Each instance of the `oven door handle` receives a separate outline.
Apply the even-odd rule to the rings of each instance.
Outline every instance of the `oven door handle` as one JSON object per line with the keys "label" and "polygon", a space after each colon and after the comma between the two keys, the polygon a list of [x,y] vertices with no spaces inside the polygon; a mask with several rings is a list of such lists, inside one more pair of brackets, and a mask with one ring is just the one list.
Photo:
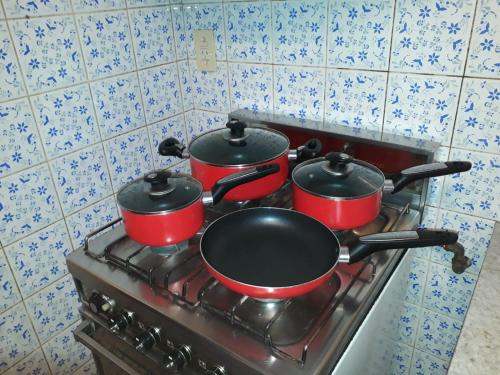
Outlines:
{"label": "oven door handle", "polygon": [[92,338],[88,333],[89,331],[93,331],[92,323],[88,320],[85,320],[75,329],[74,334],[76,341],[80,342],[91,350],[92,352],[96,352],[100,355],[104,357],[120,368],[125,374],[132,375],[141,375],[121,359],[115,355],[99,343]]}

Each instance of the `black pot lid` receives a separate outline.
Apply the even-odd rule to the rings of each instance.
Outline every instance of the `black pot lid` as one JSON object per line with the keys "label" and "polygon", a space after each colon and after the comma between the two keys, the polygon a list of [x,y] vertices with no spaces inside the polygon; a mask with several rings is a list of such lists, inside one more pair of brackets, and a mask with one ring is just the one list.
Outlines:
{"label": "black pot lid", "polygon": [[246,166],[258,164],[272,160],[281,155],[288,150],[289,144],[288,138],[282,133],[272,129],[255,127],[249,127],[244,123],[238,120],[231,120],[226,125],[228,129],[217,129],[203,134],[192,141],[189,147],[190,156],[204,163],[217,166]]}
{"label": "black pot lid", "polygon": [[318,158],[307,161],[297,166],[292,173],[293,180],[298,187],[307,192],[322,197],[336,199],[334,198],[353,199],[368,196],[383,188],[385,178],[382,172],[376,167],[362,161],[354,159],[350,156],[344,153],[333,152],[328,154],[323,158]]}
{"label": "black pot lid", "polygon": [[135,213],[146,214],[156,214],[172,212],[188,206],[197,200],[202,195],[202,186],[197,180],[190,176],[185,174],[177,174],[164,170],[159,170],[155,171],[151,171],[142,178],[137,179],[126,185],[117,193],[117,202],[121,208]]}

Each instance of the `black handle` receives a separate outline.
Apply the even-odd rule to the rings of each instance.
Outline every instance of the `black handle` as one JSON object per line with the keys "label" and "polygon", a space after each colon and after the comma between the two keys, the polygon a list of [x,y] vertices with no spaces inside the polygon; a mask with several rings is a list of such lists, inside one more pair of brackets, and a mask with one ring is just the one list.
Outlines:
{"label": "black handle", "polygon": [[243,137],[245,132],[245,128],[247,127],[246,123],[236,119],[232,119],[226,123],[226,127],[227,127],[231,130],[230,132],[232,137],[235,138],[241,138]]}
{"label": "black handle", "polygon": [[349,154],[341,152],[331,152],[325,155],[325,158],[330,164],[324,167],[326,172],[335,176],[339,177],[343,177],[348,175],[352,170],[352,165],[348,165],[354,160]]}
{"label": "black handle", "polygon": [[322,144],[320,140],[316,138],[312,138],[302,145],[297,148],[297,161],[302,161],[318,157],[322,149]]}
{"label": "black handle", "polygon": [[174,156],[179,158],[183,158],[183,152],[185,148],[185,146],[180,143],[176,138],[170,137],[160,143],[158,147],[158,151],[160,155],[165,156]]}
{"label": "black handle", "polygon": [[360,237],[356,239],[353,243],[349,245],[349,263],[353,263],[362,259],[375,252],[391,249],[411,248],[415,248],[431,246],[440,246],[453,244],[458,241],[458,236],[457,232],[445,230],[431,229],[421,229],[414,231],[407,231],[379,233]]}
{"label": "black handle", "polygon": [[425,178],[448,175],[455,173],[464,172],[470,170],[472,165],[467,161],[448,161],[450,162],[445,162],[425,164],[409,168],[402,171],[393,179],[394,189],[391,193],[395,193],[414,181]]}
{"label": "black handle", "polygon": [[240,185],[262,178],[271,174],[277,173],[280,169],[279,164],[268,164],[270,165],[265,165],[254,168],[246,169],[242,171],[234,173],[219,180],[213,187],[211,191],[212,197],[212,203],[215,204],[219,202],[227,192]]}

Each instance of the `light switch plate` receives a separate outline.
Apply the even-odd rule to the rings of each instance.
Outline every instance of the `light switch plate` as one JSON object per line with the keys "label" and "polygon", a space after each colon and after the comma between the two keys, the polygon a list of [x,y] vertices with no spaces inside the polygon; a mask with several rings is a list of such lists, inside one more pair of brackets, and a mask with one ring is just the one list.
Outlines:
{"label": "light switch plate", "polygon": [[194,30],[194,38],[196,59],[197,69],[204,71],[216,71],[216,51],[214,33],[212,30]]}

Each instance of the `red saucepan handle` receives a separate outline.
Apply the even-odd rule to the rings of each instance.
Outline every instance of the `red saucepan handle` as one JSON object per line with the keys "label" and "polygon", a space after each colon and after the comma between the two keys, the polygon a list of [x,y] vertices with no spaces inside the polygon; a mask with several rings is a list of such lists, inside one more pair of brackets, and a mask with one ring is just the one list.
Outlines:
{"label": "red saucepan handle", "polygon": [[439,176],[449,175],[455,173],[464,172],[470,170],[472,165],[467,161],[448,161],[450,162],[445,162],[425,164],[409,168],[402,171],[392,179],[394,187],[391,193],[396,193],[412,182],[420,179]]}
{"label": "red saucepan handle", "polygon": [[345,251],[345,257],[340,256],[339,261],[351,263],[354,263],[362,259],[375,252],[391,249],[412,248],[417,248],[431,246],[441,246],[455,244],[458,240],[458,236],[457,232],[445,230],[431,229],[420,229],[415,231],[408,231],[388,232],[380,233],[359,237],[352,243],[348,245],[348,251]]}
{"label": "red saucepan handle", "polygon": [[186,147],[179,142],[176,138],[170,137],[160,143],[158,147],[158,151],[160,155],[165,156],[172,156],[180,158],[188,158],[188,155],[184,151]]}
{"label": "red saucepan handle", "polygon": [[217,204],[224,196],[224,195],[234,188],[241,185],[261,178],[279,172],[280,168],[279,164],[268,164],[252,168],[246,169],[227,176],[217,181],[211,190],[211,200],[205,200],[206,203]]}

